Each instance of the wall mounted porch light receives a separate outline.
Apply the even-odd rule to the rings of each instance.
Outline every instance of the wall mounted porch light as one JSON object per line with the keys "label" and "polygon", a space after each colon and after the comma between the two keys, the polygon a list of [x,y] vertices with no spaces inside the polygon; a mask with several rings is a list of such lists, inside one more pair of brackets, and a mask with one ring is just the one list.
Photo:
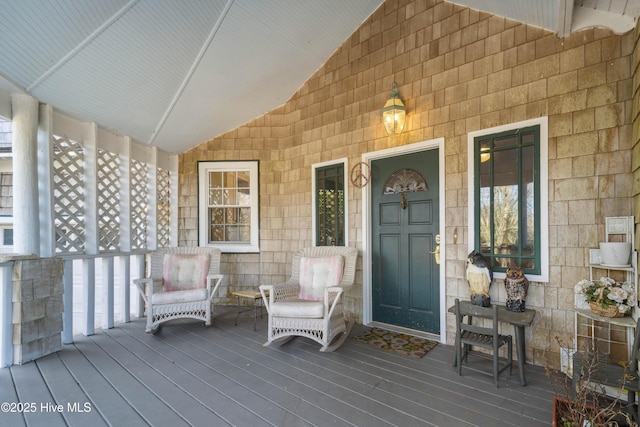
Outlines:
{"label": "wall mounted porch light", "polygon": [[404,128],[406,116],[406,108],[399,97],[399,90],[396,82],[393,82],[389,100],[385,104],[382,110],[383,123],[387,135],[391,136],[400,134]]}

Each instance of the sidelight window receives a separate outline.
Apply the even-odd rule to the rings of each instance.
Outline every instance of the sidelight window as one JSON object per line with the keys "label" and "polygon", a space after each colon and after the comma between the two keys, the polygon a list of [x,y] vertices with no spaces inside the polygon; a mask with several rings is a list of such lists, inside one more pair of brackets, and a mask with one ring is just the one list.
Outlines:
{"label": "sidelight window", "polygon": [[313,173],[314,179],[313,183],[314,233],[315,246],[346,246],[346,197],[345,174],[345,161],[340,162],[313,166]]}

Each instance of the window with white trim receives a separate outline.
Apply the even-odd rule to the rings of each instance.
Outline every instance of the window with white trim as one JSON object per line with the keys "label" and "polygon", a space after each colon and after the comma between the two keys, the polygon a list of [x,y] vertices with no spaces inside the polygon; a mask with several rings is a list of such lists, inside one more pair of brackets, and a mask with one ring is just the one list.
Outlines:
{"label": "window with white trim", "polygon": [[347,191],[346,158],[312,165],[312,179],[313,215],[312,224],[314,232],[313,239],[314,246],[347,246]]}
{"label": "window with white trim", "polygon": [[199,227],[199,246],[215,246],[227,253],[247,253],[259,251],[259,226],[258,161],[207,161],[198,163],[198,197]]}
{"label": "window with white trim", "polygon": [[469,159],[469,250],[481,252],[494,272],[494,277],[502,278],[509,265],[521,265],[529,280],[548,282],[549,262],[547,171],[547,146],[548,140],[547,117],[470,133],[468,137]]}
{"label": "window with white trim", "polygon": [[8,225],[4,226],[0,226],[0,247],[7,247],[12,248],[13,246],[13,226],[11,225]]}

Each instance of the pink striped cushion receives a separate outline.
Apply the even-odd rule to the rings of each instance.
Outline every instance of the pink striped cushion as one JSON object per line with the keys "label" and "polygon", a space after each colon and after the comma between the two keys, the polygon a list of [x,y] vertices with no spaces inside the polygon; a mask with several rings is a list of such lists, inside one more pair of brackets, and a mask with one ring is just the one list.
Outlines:
{"label": "pink striped cushion", "polygon": [[339,284],[342,278],[344,263],[344,258],[340,255],[323,257],[302,257],[300,263],[300,286],[299,297],[300,299],[320,301],[324,300],[324,291],[326,287],[335,286]]}
{"label": "pink striped cushion", "polygon": [[164,292],[178,291],[192,289],[202,288],[206,287],[206,277],[208,273],[209,261],[209,254],[165,254],[163,261],[163,288]]}

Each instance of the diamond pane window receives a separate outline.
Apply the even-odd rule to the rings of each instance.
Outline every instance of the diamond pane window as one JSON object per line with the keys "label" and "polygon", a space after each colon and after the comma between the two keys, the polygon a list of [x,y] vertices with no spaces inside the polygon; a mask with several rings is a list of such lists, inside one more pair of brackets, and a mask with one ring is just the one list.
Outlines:
{"label": "diamond pane window", "polygon": [[316,245],[321,246],[345,246],[345,219],[344,164],[340,163],[335,165],[328,166],[316,169],[315,177],[316,183],[315,187],[316,213]]}

